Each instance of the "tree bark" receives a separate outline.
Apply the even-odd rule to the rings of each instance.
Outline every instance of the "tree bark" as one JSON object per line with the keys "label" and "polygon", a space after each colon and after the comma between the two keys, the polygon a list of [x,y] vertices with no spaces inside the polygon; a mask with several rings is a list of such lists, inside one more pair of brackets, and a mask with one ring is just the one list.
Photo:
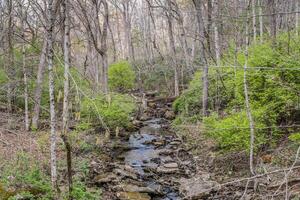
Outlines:
{"label": "tree bark", "polygon": [[295,14],[295,24],[296,34],[298,37],[299,33],[299,12],[298,14],[299,10],[299,0],[294,0],[296,1],[295,4],[296,13]]}
{"label": "tree bark", "polygon": [[54,8],[53,0],[48,0],[47,17],[48,15],[47,26],[47,37],[48,51],[47,55],[48,61],[49,85],[50,110],[50,125],[51,131],[50,142],[51,146],[50,149],[51,163],[50,161],[51,167],[51,180],[53,191],[55,191],[58,189],[57,180],[56,151],[56,120],[55,107],[55,103],[54,90],[55,92],[54,83],[53,62],[53,58],[54,52],[53,48],[54,38],[53,34],[54,28],[55,23]]}
{"label": "tree bark", "polygon": [[260,41],[262,44],[263,40],[263,23],[262,8],[263,2],[261,0],[257,0],[259,1],[259,16],[260,30]]}
{"label": "tree bark", "polygon": [[7,91],[7,101],[8,111],[11,113],[13,110],[14,94],[15,76],[14,59],[13,40],[13,0],[8,0],[6,1],[8,13],[7,37],[8,47],[8,73],[9,81]]}
{"label": "tree bark", "polygon": [[245,54],[244,73],[244,77],[243,75],[244,81],[244,91],[245,99],[246,111],[249,122],[250,134],[250,156],[249,161],[250,171],[252,175],[255,175],[253,159],[254,155],[254,146],[255,136],[254,123],[251,111],[249,96],[248,92],[247,77],[248,58],[248,54],[249,36],[249,32],[248,28],[249,24],[249,18],[247,13],[246,32],[246,43]]}
{"label": "tree bark", "polygon": [[67,164],[68,178],[69,200],[73,199],[72,198],[72,163],[71,146],[68,140],[68,131],[69,125],[68,127],[69,119],[69,79],[70,57],[70,14],[69,10],[70,8],[70,4],[69,0],[64,0],[62,5],[63,9],[64,19],[64,49],[63,47],[64,53],[64,90],[63,111],[63,132],[62,136],[65,146],[67,154]]}
{"label": "tree bark", "polygon": [[214,38],[214,39],[216,60],[217,66],[220,66],[221,59],[220,52],[220,47],[219,34],[218,27],[217,22],[218,24],[217,18],[218,20],[218,12],[219,8],[218,4],[219,4],[218,0],[212,0],[213,6],[213,15],[215,19],[213,21]]}
{"label": "tree bark", "polygon": [[179,96],[179,85],[177,63],[176,51],[175,44],[174,36],[173,31],[173,26],[172,13],[171,15],[172,9],[171,4],[172,4],[171,0],[168,0],[167,3],[168,11],[167,15],[168,31],[169,40],[170,52],[171,59],[173,64],[174,74],[174,96]]}
{"label": "tree bark", "polygon": [[23,72],[24,90],[24,96],[25,112],[24,110],[25,118],[25,130],[28,131],[29,131],[30,127],[29,119],[28,102],[28,88],[27,73],[26,64],[26,60],[25,37],[25,12],[24,14],[22,7],[20,10],[22,18],[21,26],[22,34],[22,66]]}
{"label": "tree bark", "polygon": [[202,16],[202,11],[201,0],[193,0],[194,5],[196,9],[197,20],[198,24],[200,39],[199,37],[200,45],[200,54],[201,64],[203,68],[202,83],[203,81],[202,98],[202,107],[203,117],[208,116],[208,83],[209,85],[208,76],[208,64],[206,59],[205,48],[205,35],[204,24]]}
{"label": "tree bark", "polygon": [[102,31],[101,38],[101,48],[103,52],[102,59],[102,90],[104,94],[108,94],[109,90],[108,89],[108,67],[107,44],[107,37],[109,22],[109,14],[108,5],[106,0],[103,0],[102,2],[104,9],[104,18]]}
{"label": "tree bark", "polygon": [[44,76],[45,66],[46,62],[47,46],[47,40],[45,37],[43,44],[42,50],[39,61],[37,76],[35,92],[34,99],[34,105],[33,112],[32,123],[31,127],[33,130],[38,128],[38,124],[40,113],[41,96],[42,92]]}
{"label": "tree bark", "polygon": [[252,21],[253,25],[252,23],[253,27],[253,39],[255,45],[256,42],[256,31],[257,33],[256,26],[256,0],[252,0],[251,3],[252,1]]}
{"label": "tree bark", "polygon": [[273,40],[273,43],[275,43],[275,41],[277,33],[277,28],[276,11],[276,4],[275,0],[268,0],[267,5],[269,9],[270,21],[271,36]]}

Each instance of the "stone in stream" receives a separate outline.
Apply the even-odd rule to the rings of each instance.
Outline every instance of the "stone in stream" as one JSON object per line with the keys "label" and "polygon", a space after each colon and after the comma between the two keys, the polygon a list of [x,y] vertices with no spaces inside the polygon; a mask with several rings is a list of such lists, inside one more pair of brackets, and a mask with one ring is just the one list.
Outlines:
{"label": "stone in stream", "polygon": [[163,165],[163,167],[168,168],[178,168],[178,164],[174,162],[172,163],[167,163]]}
{"label": "stone in stream", "polygon": [[169,149],[162,149],[159,151],[159,155],[162,156],[166,156],[171,155],[175,152]]}
{"label": "stone in stream", "polygon": [[118,175],[122,176],[126,178],[130,178],[135,180],[138,179],[137,175],[135,173],[131,172],[121,169],[115,169],[114,172]]}
{"label": "stone in stream", "polygon": [[175,114],[174,111],[167,110],[164,115],[165,118],[171,120],[175,118]]}
{"label": "stone in stream", "polygon": [[105,174],[101,174],[95,177],[94,179],[96,184],[103,184],[113,182],[117,180],[119,178],[113,173],[103,173]]}
{"label": "stone in stream", "polygon": [[176,146],[181,144],[181,142],[179,141],[173,141],[169,143],[169,145]]}
{"label": "stone in stream", "polygon": [[147,193],[131,192],[119,192],[118,194],[117,192],[117,197],[121,200],[151,200],[151,198]]}
{"label": "stone in stream", "polygon": [[179,189],[181,194],[182,194],[188,199],[194,200],[203,199],[207,199],[210,193],[219,189],[220,188],[220,184],[214,181],[204,180],[207,179],[207,175],[203,176],[203,175],[198,176],[189,179],[183,178],[180,179],[180,185]]}
{"label": "stone in stream", "polygon": [[166,174],[170,174],[179,172],[179,169],[177,168],[168,168],[163,166],[159,166],[161,167],[158,167],[156,171],[159,173]]}
{"label": "stone in stream", "polygon": [[131,184],[123,184],[118,186],[119,189],[125,192],[133,192],[142,193],[155,194],[159,194],[156,190],[149,187],[144,187]]}

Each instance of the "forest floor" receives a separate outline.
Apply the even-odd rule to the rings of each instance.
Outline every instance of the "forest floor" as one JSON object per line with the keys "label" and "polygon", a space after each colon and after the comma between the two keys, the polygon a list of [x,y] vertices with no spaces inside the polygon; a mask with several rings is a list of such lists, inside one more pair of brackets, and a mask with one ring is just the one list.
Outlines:
{"label": "forest floor", "polygon": [[[295,153],[295,146],[289,146],[285,140],[271,152],[261,152],[256,161],[256,178],[250,178],[248,167],[248,157],[246,152],[238,152],[227,154],[219,153],[215,143],[204,137],[193,127],[187,127],[179,132],[174,132],[170,125],[170,121],[165,118],[173,118],[169,104],[153,103],[134,123],[136,127],[135,131],[121,133],[118,137],[111,135],[110,140],[102,133],[83,133],[76,136],[80,144],[75,142],[73,148],[73,172],[77,179],[83,180],[93,189],[102,188],[102,199],[112,200],[116,199],[127,200],[169,200],[192,199],[293,199],[300,195],[299,163]],[[0,126],[0,157],[6,162],[0,163],[0,171],[9,162],[15,160],[21,151],[30,154],[32,159],[40,161],[42,167],[49,171],[48,163],[49,157],[48,145],[49,137],[45,132],[27,133],[21,129],[22,119],[16,115],[12,116],[6,113],[1,113]],[[58,159],[60,163],[60,184],[65,186],[60,189],[65,190],[66,168],[64,164],[65,155],[62,141],[59,140]],[[88,172],[83,174],[82,168],[86,168]],[[182,138],[183,132],[188,136]],[[296,170],[290,170],[291,166]],[[289,190],[285,189],[288,184]]]}

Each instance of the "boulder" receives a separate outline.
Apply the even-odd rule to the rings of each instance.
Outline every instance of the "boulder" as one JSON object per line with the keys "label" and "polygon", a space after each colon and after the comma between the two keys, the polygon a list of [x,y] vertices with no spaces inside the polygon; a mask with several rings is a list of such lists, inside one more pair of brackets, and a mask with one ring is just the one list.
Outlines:
{"label": "boulder", "polygon": [[171,162],[173,163],[167,163],[163,165],[163,167],[168,168],[178,168],[178,164],[175,162]]}
{"label": "boulder", "polygon": [[176,173],[180,170],[177,168],[169,168],[162,166],[161,166],[157,168],[157,172],[159,173],[166,174],[171,174]]}
{"label": "boulder", "polygon": [[170,120],[174,119],[176,115],[175,115],[174,111],[168,110],[167,110],[164,115],[165,118],[169,120]]}
{"label": "boulder", "polygon": [[115,181],[116,181],[117,177],[115,174],[111,173],[103,173],[105,174],[101,174],[95,177],[94,179],[96,184],[102,184],[109,183]]}
{"label": "boulder", "polygon": [[137,175],[135,173],[131,172],[121,169],[115,169],[114,172],[118,175],[122,176],[126,178],[130,178],[136,180],[138,179]]}
{"label": "boulder", "polygon": [[121,200],[151,200],[151,198],[147,193],[131,192],[119,192],[118,194],[117,192],[117,197]]}
{"label": "boulder", "polygon": [[127,192],[143,193],[154,194],[159,194],[155,190],[149,187],[144,187],[131,184],[121,184],[123,185],[119,185],[119,187],[122,191]]}
{"label": "boulder", "polygon": [[209,176],[205,175],[206,176],[199,175],[201,176],[196,176],[192,178],[188,179],[184,178],[180,179],[180,185],[179,189],[181,194],[182,194],[189,199],[194,200],[203,199],[207,199],[210,193],[219,189],[221,185],[214,181],[205,180]]}
{"label": "boulder", "polygon": [[146,121],[151,119],[151,118],[147,113],[143,113],[141,117],[140,118],[141,121]]}

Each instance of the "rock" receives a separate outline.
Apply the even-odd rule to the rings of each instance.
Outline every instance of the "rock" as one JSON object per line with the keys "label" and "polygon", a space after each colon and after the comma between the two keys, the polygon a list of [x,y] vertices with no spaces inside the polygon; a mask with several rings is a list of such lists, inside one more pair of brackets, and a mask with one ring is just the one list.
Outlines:
{"label": "rock", "polygon": [[118,194],[117,192],[117,197],[121,200],[151,200],[151,198],[147,193],[131,192],[119,192]]}
{"label": "rock", "polygon": [[120,175],[126,178],[130,178],[136,180],[138,179],[137,175],[135,173],[131,172],[121,169],[116,169],[114,170],[117,175]]}
{"label": "rock", "polygon": [[162,149],[159,151],[159,155],[162,156],[166,156],[170,155],[174,153],[172,150],[166,149]]}
{"label": "rock", "polygon": [[135,174],[136,172],[136,170],[132,167],[131,166],[126,164],[124,167],[125,170],[131,173]]}
{"label": "rock", "polygon": [[175,118],[175,113],[173,111],[167,110],[164,115],[165,118],[169,120],[171,120]]}
{"label": "rock", "polygon": [[147,113],[143,113],[141,117],[140,118],[141,121],[146,121],[151,119],[151,118]]}
{"label": "rock", "polygon": [[144,187],[131,184],[122,184],[124,185],[119,185],[119,187],[122,191],[127,192],[133,192],[142,193],[155,194],[159,194],[155,190],[149,187]]}
{"label": "rock", "polygon": [[157,168],[157,172],[159,173],[168,174],[176,173],[180,170],[177,168],[167,168],[163,166],[161,166]]}
{"label": "rock", "polygon": [[151,158],[150,161],[156,164],[160,164],[161,162],[161,158],[157,157],[153,158]]}
{"label": "rock", "polygon": [[163,163],[172,163],[175,161],[169,156],[164,157],[162,159]]}
{"label": "rock", "polygon": [[148,105],[150,108],[154,108],[154,110],[157,106],[155,105],[157,104],[153,102],[149,102]]}
{"label": "rock", "polygon": [[170,145],[174,145],[172,146],[179,145],[182,143],[180,141],[173,141],[168,144]]}
{"label": "rock", "polygon": [[143,126],[143,122],[138,120],[134,120],[133,119],[132,124],[137,127],[142,127]]}
{"label": "rock", "polygon": [[161,140],[157,140],[159,141],[154,141],[153,143],[156,147],[163,146],[165,143],[165,141]]}
{"label": "rock", "polygon": [[181,184],[179,188],[181,194],[182,194],[188,199],[196,200],[201,199],[207,199],[207,196],[214,191],[218,190],[220,187],[220,186],[217,182],[213,181],[203,180],[201,176],[199,177],[197,176],[190,179],[182,178],[181,177],[180,182]]}
{"label": "rock", "polygon": [[174,162],[172,163],[167,163],[163,165],[165,168],[178,168],[178,164]]}
{"label": "rock", "polygon": [[95,182],[95,183],[99,184],[103,184],[115,181],[117,178],[117,177],[115,174],[111,173],[104,173],[106,174],[101,174],[97,176],[94,178]]}

